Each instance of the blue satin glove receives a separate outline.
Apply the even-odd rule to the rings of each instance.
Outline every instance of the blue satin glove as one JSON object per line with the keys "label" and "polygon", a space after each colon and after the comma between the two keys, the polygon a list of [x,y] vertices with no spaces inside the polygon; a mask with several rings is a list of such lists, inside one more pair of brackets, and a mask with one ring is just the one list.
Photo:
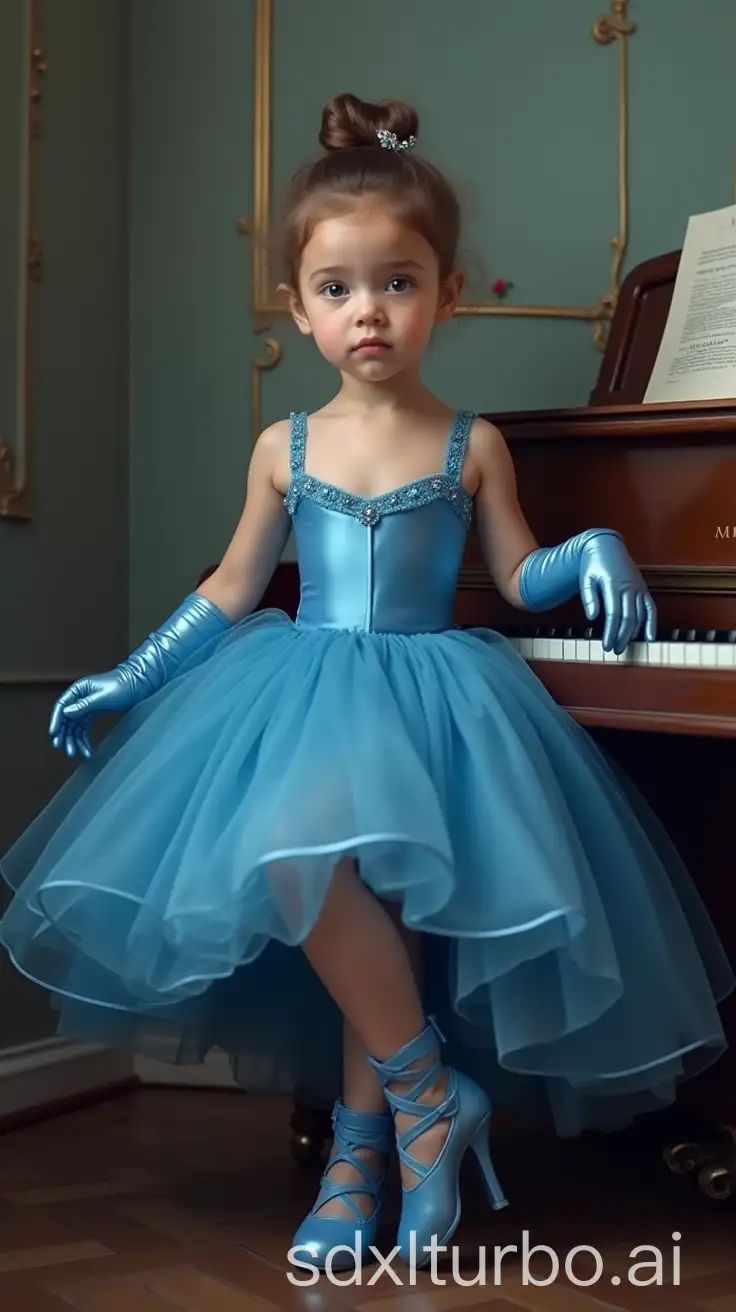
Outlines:
{"label": "blue satin glove", "polygon": [[647,642],[655,641],[657,616],[656,607],[639,570],[627,552],[621,534],[612,529],[590,529],[553,548],[538,548],[524,560],[519,577],[519,591],[522,602],[529,610],[542,611],[555,607],[579,593],[587,618],[595,621],[603,604],[605,615],[603,649],[621,654],[642,629]]}
{"label": "blue satin glove", "polygon": [[118,666],[102,674],[83,677],[63,693],[54,706],[48,731],[55,748],[64,749],[70,758],[78,752],[88,759],[93,755],[88,733],[91,722],[100,712],[125,712],[155,693],[174,676],[187,657],[210,639],[230,627],[232,621],[208,599],[197,593],[191,593],[160,629],[150,634],[143,644]]}

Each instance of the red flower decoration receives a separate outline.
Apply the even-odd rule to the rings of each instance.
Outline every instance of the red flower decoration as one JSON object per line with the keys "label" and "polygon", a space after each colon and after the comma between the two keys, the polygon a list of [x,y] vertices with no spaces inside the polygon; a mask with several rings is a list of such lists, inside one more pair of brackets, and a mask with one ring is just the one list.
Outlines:
{"label": "red flower decoration", "polygon": [[513,284],[506,280],[499,278],[492,285],[491,291],[500,299],[504,299],[512,288]]}

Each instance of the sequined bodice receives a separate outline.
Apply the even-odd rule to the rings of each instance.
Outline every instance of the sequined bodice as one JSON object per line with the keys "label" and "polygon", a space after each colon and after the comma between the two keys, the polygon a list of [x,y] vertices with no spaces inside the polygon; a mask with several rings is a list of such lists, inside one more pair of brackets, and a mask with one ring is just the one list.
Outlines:
{"label": "sequined bodice", "polygon": [[460,481],[472,416],[470,412],[457,413],[448,440],[444,469],[374,498],[359,497],[304,472],[308,417],[303,413],[291,415],[291,483],[284,501],[294,524],[301,584],[297,626],[405,633],[446,630],[452,626],[457,581],[474,504]]}

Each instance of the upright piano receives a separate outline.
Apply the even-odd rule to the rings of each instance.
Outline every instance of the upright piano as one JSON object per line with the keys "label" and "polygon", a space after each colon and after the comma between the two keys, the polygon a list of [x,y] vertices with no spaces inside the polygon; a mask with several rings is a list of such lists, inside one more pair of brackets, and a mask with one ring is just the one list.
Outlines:
{"label": "upright piano", "polygon": [[624,283],[598,380],[586,408],[484,415],[503,431],[515,460],[521,504],[539,543],[552,546],[584,528],[601,525],[619,528],[658,606],[658,639],[655,644],[635,643],[619,658],[602,653],[601,626],[587,625],[579,600],[526,624],[490,585],[475,537],[469,545],[458,602],[460,623],[483,622],[509,635],[557,701],[585,726],[724,739],[736,737],[736,398],[731,402],[642,405],[642,401],[663,332],[678,266],[679,251],[638,265]]}
{"label": "upright piano", "polygon": [[[680,256],[675,250],[633,268],[622,287],[598,377],[587,406],[566,410],[485,414],[504,433],[514,458],[521,504],[539,543],[552,546],[584,528],[601,525],[619,529],[658,606],[657,643],[636,643],[620,658],[605,656],[600,643],[602,624],[589,625],[578,599],[552,612],[529,618],[506,603],[490,583],[475,536],[470,539],[458,597],[458,623],[487,625],[508,634],[553,696],[623,766],[663,821],[694,877],[732,961],[736,960],[736,623],[736,400],[692,403],[642,404],[669,312]],[[685,1087],[671,1119],[659,1122],[659,1135],[675,1135],[667,1151],[672,1169],[698,1170],[701,1188],[716,1199],[736,1194],[736,1132],[713,1128],[736,1123],[736,999],[730,998],[721,1011],[732,1051]]]}

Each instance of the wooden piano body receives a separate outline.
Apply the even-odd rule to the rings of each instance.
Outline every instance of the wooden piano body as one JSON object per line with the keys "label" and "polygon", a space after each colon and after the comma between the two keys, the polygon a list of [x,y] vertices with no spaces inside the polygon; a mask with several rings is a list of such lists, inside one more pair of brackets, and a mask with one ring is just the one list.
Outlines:
{"label": "wooden piano body", "polygon": [[[660,639],[653,654],[635,649],[614,665],[587,660],[587,648],[578,642],[578,659],[555,660],[530,660],[532,667],[556,699],[583,724],[682,735],[736,736],[736,401],[653,406],[641,404],[665,324],[679,258],[678,251],[638,266],[625,281],[600,374],[588,407],[567,410],[485,415],[503,431],[515,460],[521,504],[539,542],[550,546],[585,528],[603,524],[620,529],[657,602]],[[506,632],[520,628],[520,615],[491,588],[475,537],[471,537],[458,600],[460,623],[482,622]],[[541,630],[581,629],[586,624],[578,600],[541,618]]]}
{"label": "wooden piano body", "polygon": [[[515,460],[521,504],[539,542],[552,545],[587,527],[602,525],[618,528],[647,580],[658,608],[659,660],[590,661],[585,643],[567,643],[570,659],[530,659],[531,666],[550,691],[629,774],[661,818],[694,877],[732,961],[736,961],[736,847],[733,836],[736,797],[736,660],[716,666],[708,638],[730,657],[722,640],[736,637],[736,401],[643,406],[642,399],[662,339],[681,253],[673,252],[635,267],[623,286],[599,377],[587,407],[555,411],[485,415],[503,431]],[[724,1004],[723,1017],[733,1050],[701,1077],[683,1088],[680,1107],[712,1120],[736,1122],[736,998]],[[479,623],[513,634],[522,617],[490,586],[474,536],[470,541],[458,601],[458,622]],[[587,623],[578,600],[534,620],[541,632],[583,629]]]}

